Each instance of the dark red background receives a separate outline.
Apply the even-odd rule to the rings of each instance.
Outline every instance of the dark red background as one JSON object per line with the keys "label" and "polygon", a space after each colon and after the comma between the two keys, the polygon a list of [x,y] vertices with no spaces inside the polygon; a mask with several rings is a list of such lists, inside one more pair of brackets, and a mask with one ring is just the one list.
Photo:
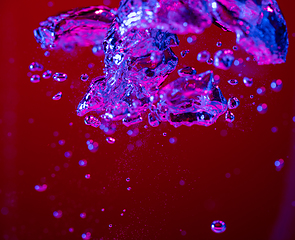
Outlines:
{"label": "dark red background", "polygon": [[[255,239],[288,240],[295,239],[295,206],[295,202],[294,123],[294,40],[295,26],[293,16],[294,4],[287,1],[278,1],[288,25],[290,45],[287,63],[282,65],[258,66],[253,62],[247,63],[245,67],[235,67],[225,72],[196,61],[196,53],[207,48],[213,54],[217,49],[216,42],[221,41],[224,48],[231,48],[235,41],[234,34],[225,32],[213,26],[198,37],[196,44],[189,46],[184,37],[180,36],[181,46],[173,49],[180,59],[179,66],[192,65],[199,72],[211,69],[221,76],[221,88],[226,98],[237,95],[242,105],[234,111],[236,118],[232,125],[227,123],[222,116],[213,126],[207,127],[196,126],[175,128],[165,123],[156,128],[144,128],[146,121],[129,129],[139,128],[139,136],[131,137],[126,134],[128,128],[120,125],[113,137],[117,140],[112,146],[105,141],[106,136],[102,130],[83,125],[83,118],[76,117],[75,108],[89,85],[78,78],[83,73],[87,73],[92,77],[102,74],[102,58],[95,57],[88,48],[78,50],[72,53],[57,51],[46,57],[33,37],[33,29],[37,28],[40,21],[65,10],[93,5],[103,5],[103,1],[67,1],[63,0],[54,2],[50,8],[47,1],[1,1],[1,55],[0,118],[1,137],[0,182],[0,238],[12,240],[55,239],[81,239],[82,233],[90,231],[93,239],[198,239],[203,240],[224,239],[243,240]],[[39,61],[46,69],[68,73],[68,81],[61,83],[41,79],[41,83],[33,84],[27,75],[31,61]],[[211,222],[218,219],[223,220],[227,225],[227,230],[221,234],[213,233],[210,229]],[[284,86],[281,92],[275,93],[270,90],[271,80],[281,78]],[[246,89],[237,73],[254,78],[253,87]],[[89,138],[99,143],[99,150],[92,154],[85,143]],[[266,102],[269,110],[263,116],[257,112],[256,106]],[[280,158],[284,159],[285,165],[281,171],[275,171],[274,162]],[[45,192],[35,192],[34,185],[45,183],[49,186]],[[240,82],[235,88],[226,83],[229,78],[238,78]],[[53,101],[51,96],[60,91],[64,92],[61,101]],[[256,89],[264,85],[267,93],[263,96],[256,95]],[[77,162],[83,158],[88,160],[88,167],[81,168]],[[63,210],[63,216],[59,219],[52,217],[55,210]],[[187,49],[192,50],[183,59],[180,55],[180,51]],[[240,50],[234,54],[245,59],[247,54]],[[71,158],[63,157],[66,151],[74,152]],[[168,143],[171,137],[178,138],[175,144]],[[131,151],[127,150],[127,144],[133,144],[135,148]],[[66,141],[64,147],[57,144],[62,138]],[[110,7],[118,7],[118,1],[112,1]],[[87,216],[84,220],[78,215],[85,211]],[[168,79],[173,80],[177,75],[175,71]],[[272,133],[271,127],[278,127],[278,132]],[[92,178],[85,180],[84,175],[90,173]],[[88,68],[88,63],[95,63],[95,68]],[[69,227],[75,228],[73,234],[68,231]],[[60,134],[56,137],[52,134],[56,131]],[[230,178],[225,177],[226,173],[230,173]],[[119,216],[125,208],[124,216]],[[54,170],[56,166],[60,167],[59,171]],[[180,180],[186,182],[182,187]],[[124,179],[131,178],[129,183]],[[249,98],[253,93],[254,99]]]}

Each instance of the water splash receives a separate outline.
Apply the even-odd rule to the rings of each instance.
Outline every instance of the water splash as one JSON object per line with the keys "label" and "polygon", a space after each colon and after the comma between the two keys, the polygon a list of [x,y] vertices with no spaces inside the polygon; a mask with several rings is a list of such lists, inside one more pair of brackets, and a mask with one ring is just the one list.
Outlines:
{"label": "water splash", "polygon": [[[104,75],[92,79],[87,92],[77,107],[77,116],[83,116],[91,111],[100,116],[86,116],[85,123],[95,127],[99,127],[106,132],[111,121],[121,121],[127,127],[143,121],[142,116],[144,112],[149,111],[148,120],[151,126],[157,126],[162,122],[168,122],[176,127],[183,125],[190,126],[194,124],[208,126],[216,122],[217,118],[227,111],[227,101],[223,96],[218,84],[219,80],[214,81],[212,70],[197,75],[196,70],[192,67],[181,68],[178,72],[180,78],[176,79],[163,87],[165,79],[177,67],[178,59],[171,48],[179,45],[177,34],[194,33],[201,33],[213,23],[222,28],[237,33],[237,43],[248,52],[254,56],[258,64],[281,63],[285,61],[288,47],[288,38],[285,21],[276,2],[268,0],[258,1],[250,0],[246,3],[239,1],[209,0],[205,1],[151,0],[146,1],[140,0],[122,0],[118,12],[107,7],[99,6],[71,10],[54,17],[50,17],[44,22],[40,23],[40,27],[34,31],[35,39],[40,43],[42,48],[56,49],[61,48],[67,51],[73,50],[75,46],[91,46],[94,53],[99,55],[103,49],[105,56]],[[228,49],[224,49],[216,52],[212,60],[208,51],[203,51],[198,54],[197,60],[225,70],[230,68],[234,60],[233,51]],[[54,73],[53,79],[60,82],[67,80],[67,75],[62,73]],[[252,86],[254,80],[246,77],[242,80],[248,87]],[[230,109],[238,105],[237,101],[229,104]],[[229,80],[230,85],[236,85],[237,82]],[[182,56],[189,52],[184,50]],[[86,75],[80,79],[87,79]],[[217,46],[222,46],[218,41]],[[194,41],[190,38],[189,43]]]}

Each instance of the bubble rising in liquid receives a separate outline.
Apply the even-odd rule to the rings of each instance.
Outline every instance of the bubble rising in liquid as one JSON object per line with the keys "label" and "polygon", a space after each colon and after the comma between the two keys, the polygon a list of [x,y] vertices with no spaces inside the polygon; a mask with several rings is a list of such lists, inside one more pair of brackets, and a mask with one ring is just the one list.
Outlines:
{"label": "bubble rising in liquid", "polygon": [[62,82],[67,80],[67,74],[63,73],[58,73],[58,72],[54,74],[53,75],[53,79],[58,82]]}
{"label": "bubble rising in liquid", "polygon": [[233,52],[231,50],[227,49],[223,49],[216,52],[214,56],[214,66],[220,69],[227,70],[231,67],[234,60]]}
{"label": "bubble rising in liquid", "polygon": [[231,111],[227,111],[225,115],[225,120],[230,123],[234,121],[235,120],[235,116],[234,115]]}
{"label": "bubble rising in liquid", "polygon": [[85,80],[86,82],[89,78],[88,74],[84,73],[86,74],[82,74],[80,78],[81,80],[85,82]]}
{"label": "bubble rising in liquid", "polygon": [[216,233],[223,233],[226,229],[226,225],[223,221],[217,220],[215,221],[213,221],[211,225],[211,230]]}
{"label": "bubble rising in liquid", "polygon": [[42,192],[46,191],[47,187],[47,185],[45,184],[41,184],[43,185],[35,185],[35,190],[38,192]]}
{"label": "bubble rising in liquid", "polygon": [[228,99],[228,108],[230,109],[234,109],[238,107],[240,103],[239,99],[236,97],[232,97]]}
{"label": "bubble rising in liquid", "polygon": [[52,71],[48,70],[44,72],[42,76],[44,79],[49,79],[52,75]]}
{"label": "bubble rising in liquid", "polygon": [[43,65],[39,64],[41,63],[36,62],[32,62],[29,67],[30,70],[33,71],[42,71],[43,69]]}
{"label": "bubble rising in liquid", "polygon": [[187,77],[191,76],[192,77],[196,75],[197,73],[196,69],[192,67],[188,67],[190,66],[186,67],[185,67],[178,70],[178,75],[181,77]]}
{"label": "bubble rising in liquid", "polygon": [[251,87],[253,84],[253,79],[252,78],[244,77],[243,79],[243,83],[244,83],[246,87]]}
{"label": "bubble rising in liquid", "polygon": [[200,63],[201,62],[207,62],[210,58],[211,55],[208,51],[204,50],[205,51],[201,51],[199,54],[198,52],[197,59]]}
{"label": "bubble rising in liquid", "polygon": [[271,85],[270,83],[271,89],[272,91],[277,92],[281,91],[283,86],[283,83],[281,79],[277,79],[277,80],[272,81]]}
{"label": "bubble rising in liquid", "polygon": [[238,80],[236,79],[232,79],[228,80],[228,83],[233,86],[237,85],[238,84]]}
{"label": "bubble rising in liquid", "polygon": [[30,79],[31,82],[34,83],[39,83],[40,81],[40,76],[38,75],[33,75]]}
{"label": "bubble rising in liquid", "polygon": [[96,128],[100,126],[101,125],[101,121],[98,121],[100,120],[92,115],[88,115],[90,116],[85,116],[84,121],[85,124]]}
{"label": "bubble rising in liquid", "polygon": [[114,144],[116,140],[114,139],[116,138],[108,137],[107,136],[106,141],[110,144]]}
{"label": "bubble rising in liquid", "polygon": [[59,92],[53,96],[52,99],[56,101],[61,99],[62,97],[62,92]]}

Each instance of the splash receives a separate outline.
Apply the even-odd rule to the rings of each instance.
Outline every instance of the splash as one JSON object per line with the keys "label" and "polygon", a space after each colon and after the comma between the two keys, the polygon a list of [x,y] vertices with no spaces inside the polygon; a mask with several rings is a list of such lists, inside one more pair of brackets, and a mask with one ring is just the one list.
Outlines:
{"label": "splash", "polygon": [[[87,92],[77,107],[77,116],[85,116],[85,124],[107,130],[112,121],[122,121],[127,127],[142,121],[142,114],[148,111],[148,121],[151,126],[156,127],[162,122],[167,122],[176,127],[183,125],[190,126],[195,125],[210,126],[222,115],[226,113],[225,119],[231,123],[234,119],[234,114],[226,109],[235,109],[239,104],[239,99],[232,98],[228,101],[224,98],[217,81],[214,80],[212,71],[208,71],[198,74],[193,65],[177,71],[180,77],[165,85],[165,80],[170,73],[175,70],[178,63],[178,59],[171,48],[179,46],[179,40],[176,34],[185,34],[189,33],[200,34],[213,23],[226,31],[236,32],[236,41],[239,46],[254,56],[258,64],[276,64],[285,62],[288,46],[288,37],[286,23],[276,1],[268,0],[257,1],[253,0],[244,1],[240,0],[225,1],[205,0],[186,1],[170,0],[122,0],[118,11],[102,6],[96,6],[80,9],[76,9],[66,12],[54,17],[49,17],[47,21],[40,23],[40,27],[34,31],[35,37],[43,49],[63,49],[71,52],[75,46],[93,46],[93,54],[100,54],[102,48],[105,55],[104,75],[92,79]],[[219,69],[226,70],[230,68],[234,61],[233,51],[226,49],[221,49],[210,59],[210,52],[204,51],[200,52],[197,57],[198,61],[212,64]],[[53,78],[57,81],[66,81],[67,75],[62,73],[54,73]],[[246,86],[251,87],[253,83],[253,79],[245,77],[243,81]],[[230,85],[236,85],[239,81],[233,79],[228,81]],[[82,81],[88,81],[88,74],[81,76]],[[100,116],[87,115],[90,111]],[[190,50],[182,54],[183,58]],[[217,43],[220,48],[222,43]]]}

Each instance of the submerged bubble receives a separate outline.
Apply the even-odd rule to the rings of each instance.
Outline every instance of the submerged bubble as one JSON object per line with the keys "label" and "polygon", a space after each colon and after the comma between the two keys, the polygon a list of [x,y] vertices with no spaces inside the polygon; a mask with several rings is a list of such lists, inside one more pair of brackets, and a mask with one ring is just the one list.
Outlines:
{"label": "submerged bubble", "polygon": [[83,167],[87,166],[87,160],[83,159],[81,160],[79,160],[79,165]]}
{"label": "submerged bubble", "polygon": [[261,95],[265,94],[266,90],[265,87],[261,87],[256,90],[257,94]]}
{"label": "submerged bubble", "polygon": [[185,67],[178,70],[178,75],[181,77],[187,77],[191,76],[192,77],[196,75],[197,74],[197,70],[196,72],[195,68],[191,67],[187,66],[189,67]]}
{"label": "submerged bubble", "polygon": [[194,34],[193,36],[191,36],[187,38],[187,42],[190,44],[195,44],[197,40],[197,38]]}
{"label": "submerged bubble", "polygon": [[274,164],[276,168],[276,171],[279,171],[283,168],[284,164],[284,160],[283,159],[280,159],[276,160]]}
{"label": "submerged bubble", "polygon": [[62,92],[59,92],[53,96],[52,99],[55,100],[60,100],[62,96]]}
{"label": "submerged bubble", "polygon": [[81,235],[82,239],[88,240],[91,239],[91,233],[89,232],[85,232],[87,233],[84,233]]}
{"label": "submerged bubble", "polygon": [[268,105],[264,103],[259,105],[258,104],[257,111],[261,114],[265,114],[266,113],[268,108],[267,106]]}
{"label": "submerged bubble", "polygon": [[48,70],[44,72],[42,76],[44,79],[49,79],[51,77],[52,73],[52,71]]}
{"label": "submerged bubble", "polygon": [[234,109],[238,107],[240,103],[239,99],[236,97],[231,97],[233,98],[229,98],[228,101],[228,108],[230,109]]}
{"label": "submerged bubble", "polygon": [[90,174],[86,174],[85,177],[86,179],[90,179],[91,175]]}
{"label": "submerged bubble", "polygon": [[225,119],[226,121],[231,123],[232,122],[235,120],[235,116],[234,115],[231,111],[227,111],[225,115]]}
{"label": "submerged bubble", "polygon": [[191,51],[188,50],[185,50],[181,51],[181,56],[184,57]]}
{"label": "submerged bubble", "polygon": [[106,141],[110,144],[114,144],[116,140],[114,139],[116,138],[108,137],[107,136]]}
{"label": "submerged bubble", "polygon": [[40,63],[36,62],[32,62],[29,67],[30,70],[33,71],[42,71],[43,69],[43,67]]}
{"label": "submerged bubble", "polygon": [[95,45],[94,47],[93,45],[92,52],[97,56],[102,56],[104,54],[103,50],[103,46],[101,45]]}
{"label": "submerged bubble", "polygon": [[62,216],[62,211],[60,210],[55,211],[53,212],[53,216],[56,218],[61,218]]}
{"label": "submerged bubble", "polygon": [[95,152],[98,150],[98,146],[99,146],[97,142],[94,142],[92,139],[91,141],[87,141],[87,146],[90,151],[94,153]]}
{"label": "submerged bubble", "polygon": [[278,92],[281,91],[282,87],[283,87],[283,83],[281,79],[276,79],[278,80],[274,80],[271,84],[271,86],[270,84],[271,88],[274,92]]}
{"label": "submerged bubble", "polygon": [[58,72],[54,74],[53,73],[53,78],[55,81],[62,82],[66,80],[67,78],[67,74],[63,73],[58,73]]}
{"label": "submerged bubble", "polygon": [[160,122],[157,117],[155,113],[149,113],[148,116],[148,120],[149,124],[153,127],[155,127],[159,126]]}
{"label": "submerged bubble", "polygon": [[234,86],[238,84],[238,80],[234,79],[230,79],[229,81],[228,79],[228,83],[233,86]]}
{"label": "submerged bubble", "polygon": [[207,63],[208,65],[212,65],[214,61],[213,58],[209,58],[207,61]]}
{"label": "submerged bubble", "polygon": [[30,80],[32,83],[36,83],[40,82],[40,76],[38,75],[33,75],[30,79]]}
{"label": "submerged bubble", "polygon": [[221,69],[226,70],[228,70],[231,66],[234,60],[233,52],[231,50],[227,49],[223,49],[216,52],[214,56],[214,66]]}
{"label": "submerged bubble", "polygon": [[208,51],[205,50],[203,51],[199,53],[198,52],[197,59],[197,60],[201,62],[204,62],[208,61],[211,55],[210,54]]}
{"label": "submerged bubble", "polygon": [[96,128],[100,126],[101,124],[101,123],[98,118],[97,118],[92,115],[88,115],[90,116],[86,116],[84,119],[84,123],[87,125],[89,125]]}
{"label": "submerged bubble", "polygon": [[251,87],[253,84],[253,79],[252,78],[244,77],[243,79],[243,83],[244,83],[246,87]]}
{"label": "submerged bubble", "polygon": [[43,185],[35,185],[35,190],[39,192],[43,192],[47,189],[47,185],[45,184],[41,184]]}
{"label": "submerged bubble", "polygon": [[84,73],[86,74],[82,74],[80,78],[81,80],[85,82],[85,80],[86,82],[89,78],[88,74]]}
{"label": "submerged bubble", "polygon": [[211,225],[211,230],[216,233],[221,233],[225,231],[226,229],[226,225],[223,221],[217,220],[215,221],[213,221]]}

